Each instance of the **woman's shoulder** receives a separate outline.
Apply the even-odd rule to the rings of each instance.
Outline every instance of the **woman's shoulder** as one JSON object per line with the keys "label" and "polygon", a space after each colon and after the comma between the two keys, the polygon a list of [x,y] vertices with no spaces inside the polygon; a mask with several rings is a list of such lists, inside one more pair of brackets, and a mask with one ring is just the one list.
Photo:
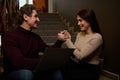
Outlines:
{"label": "woman's shoulder", "polygon": [[83,32],[79,32],[78,31],[77,36],[82,36],[83,34]]}
{"label": "woman's shoulder", "polygon": [[94,36],[96,38],[102,39],[102,35],[99,33],[94,33],[93,37]]}
{"label": "woman's shoulder", "polygon": [[[88,37],[95,38],[102,39],[102,35],[99,33],[95,33],[93,34]],[[81,32],[79,32],[78,34],[77,32],[77,37],[80,37],[85,36],[85,33]]]}

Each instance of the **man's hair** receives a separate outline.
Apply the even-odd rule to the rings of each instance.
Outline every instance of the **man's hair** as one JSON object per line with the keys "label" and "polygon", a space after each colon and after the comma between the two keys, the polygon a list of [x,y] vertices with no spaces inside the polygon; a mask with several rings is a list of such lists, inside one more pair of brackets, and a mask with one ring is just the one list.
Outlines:
{"label": "man's hair", "polygon": [[35,7],[35,6],[31,4],[26,4],[20,8],[17,18],[18,21],[17,22],[18,25],[22,24],[24,20],[23,15],[26,14],[28,16],[32,16],[32,11],[37,9]]}

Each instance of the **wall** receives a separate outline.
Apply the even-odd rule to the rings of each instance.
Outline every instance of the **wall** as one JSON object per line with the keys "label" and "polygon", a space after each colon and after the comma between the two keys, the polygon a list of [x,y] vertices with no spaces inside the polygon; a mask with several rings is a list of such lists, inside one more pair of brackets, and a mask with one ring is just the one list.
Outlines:
{"label": "wall", "polygon": [[[109,71],[120,75],[120,68],[119,70],[120,66],[120,36],[119,32],[120,28],[120,11],[119,7],[120,0],[113,0],[115,1],[111,0],[54,0],[54,11],[58,10],[61,14],[62,14],[68,19],[71,21],[72,25],[76,25],[77,23],[76,18],[76,14],[78,11],[79,10],[83,8],[90,8],[94,9],[95,12],[98,19],[99,24],[103,34],[105,41],[105,49],[102,55],[102,58],[104,58],[104,65],[103,67],[104,69]],[[75,28],[77,29],[77,25]]]}

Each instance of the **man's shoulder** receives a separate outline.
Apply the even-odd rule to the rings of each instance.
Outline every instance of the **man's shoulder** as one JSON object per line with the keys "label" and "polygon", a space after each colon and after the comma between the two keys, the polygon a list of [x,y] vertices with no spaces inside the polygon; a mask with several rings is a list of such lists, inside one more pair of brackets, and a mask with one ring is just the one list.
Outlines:
{"label": "man's shoulder", "polygon": [[11,31],[9,31],[4,34],[6,35],[16,35],[16,30],[14,29]]}
{"label": "man's shoulder", "polygon": [[19,36],[16,31],[16,29],[14,29],[11,31],[6,32],[4,36],[2,37],[5,39],[9,38],[10,39],[14,37],[18,37]]}

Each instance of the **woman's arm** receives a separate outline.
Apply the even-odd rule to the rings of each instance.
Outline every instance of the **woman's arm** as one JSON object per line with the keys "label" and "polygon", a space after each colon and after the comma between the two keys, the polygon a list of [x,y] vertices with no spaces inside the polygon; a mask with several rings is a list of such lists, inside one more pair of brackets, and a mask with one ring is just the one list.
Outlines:
{"label": "woman's arm", "polygon": [[[75,57],[79,60],[80,60],[86,57],[96,50],[102,43],[102,36],[98,35],[95,36],[89,40],[89,41],[79,48],[77,45],[77,47],[73,45],[74,44],[70,41],[72,40],[68,40],[64,43],[66,44],[68,48],[74,48],[75,49],[74,53],[73,53]],[[77,41],[77,42],[78,43],[83,43],[78,40]]]}

